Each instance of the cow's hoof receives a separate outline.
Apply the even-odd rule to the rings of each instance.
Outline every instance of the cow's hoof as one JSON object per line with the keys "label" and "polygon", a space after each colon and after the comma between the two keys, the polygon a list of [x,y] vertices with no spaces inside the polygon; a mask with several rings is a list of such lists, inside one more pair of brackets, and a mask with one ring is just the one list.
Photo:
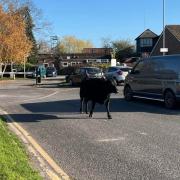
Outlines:
{"label": "cow's hoof", "polygon": [[89,114],[87,111],[86,114]]}
{"label": "cow's hoof", "polygon": [[90,113],[89,118],[92,118],[92,114],[91,115]]}
{"label": "cow's hoof", "polygon": [[112,116],[110,115],[109,114],[108,119],[112,119]]}

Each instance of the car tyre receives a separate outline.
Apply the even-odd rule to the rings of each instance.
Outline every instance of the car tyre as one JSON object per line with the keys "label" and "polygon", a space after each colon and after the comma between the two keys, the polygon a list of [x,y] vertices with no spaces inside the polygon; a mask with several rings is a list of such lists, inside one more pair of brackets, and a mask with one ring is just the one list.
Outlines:
{"label": "car tyre", "polygon": [[167,90],[164,95],[164,99],[165,107],[169,109],[171,109],[175,108],[176,104],[176,98],[173,92],[169,90]]}
{"label": "car tyre", "polygon": [[132,101],[133,99],[133,94],[132,90],[130,86],[125,86],[124,91],[124,97],[126,101]]}

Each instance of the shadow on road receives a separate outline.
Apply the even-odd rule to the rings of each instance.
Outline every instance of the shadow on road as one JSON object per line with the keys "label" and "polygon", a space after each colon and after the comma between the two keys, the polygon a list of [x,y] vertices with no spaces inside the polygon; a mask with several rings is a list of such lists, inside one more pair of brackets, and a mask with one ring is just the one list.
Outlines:
{"label": "shadow on road", "polygon": [[[39,122],[45,120],[63,120],[68,119],[66,120],[75,119],[73,120],[80,119],[84,119],[82,120],[88,119],[89,121],[89,118],[87,114],[81,114],[79,113],[79,109],[80,103],[78,99],[73,99],[75,100],[68,100],[56,101],[48,102],[28,103],[22,104],[20,105],[31,113],[27,114],[10,114],[11,117],[18,122]],[[180,115],[180,110],[179,106],[176,110],[168,110],[164,108],[162,103],[158,102],[143,100],[137,100],[132,102],[128,102],[126,101],[122,98],[113,98],[112,100],[111,98],[110,110],[112,113],[115,112],[128,112],[126,113],[133,112],[143,112],[156,114],[175,115]],[[99,112],[103,112],[105,113],[101,117],[91,118],[94,119],[106,119],[106,112],[105,107],[106,106],[97,104],[94,113]]]}
{"label": "shadow on road", "polygon": [[[151,101],[143,100],[138,100],[130,102],[126,102],[123,98],[113,98],[112,100],[111,98],[110,111],[113,112],[144,112],[156,114],[176,115],[180,114],[180,110],[179,106],[176,110],[169,110],[164,108],[163,103]],[[46,112],[57,113],[70,113],[79,112],[80,102],[77,98],[73,100],[65,100],[59,101],[45,102],[31,103],[21,104],[24,108],[33,113],[42,113]],[[106,112],[105,107],[106,106],[97,104],[94,112]]]}
{"label": "shadow on road", "polygon": [[[79,119],[77,120],[82,119],[89,119],[88,115],[84,114],[79,114],[81,113],[76,114],[74,113],[71,115],[68,114],[64,115],[54,115],[38,113],[33,113],[31,114],[8,114],[17,122],[29,123],[32,122],[39,122],[45,120],[51,121],[52,120],[64,120],[68,119],[66,120],[74,119],[72,120]],[[103,118],[95,118],[98,119],[105,119]]]}

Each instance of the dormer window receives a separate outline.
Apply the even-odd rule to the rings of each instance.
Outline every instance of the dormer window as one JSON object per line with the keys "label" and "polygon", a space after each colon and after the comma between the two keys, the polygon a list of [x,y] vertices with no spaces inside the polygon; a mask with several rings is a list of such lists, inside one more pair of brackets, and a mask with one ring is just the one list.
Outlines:
{"label": "dormer window", "polygon": [[143,47],[149,47],[153,46],[153,40],[150,38],[142,38],[144,39],[140,39],[140,46]]}

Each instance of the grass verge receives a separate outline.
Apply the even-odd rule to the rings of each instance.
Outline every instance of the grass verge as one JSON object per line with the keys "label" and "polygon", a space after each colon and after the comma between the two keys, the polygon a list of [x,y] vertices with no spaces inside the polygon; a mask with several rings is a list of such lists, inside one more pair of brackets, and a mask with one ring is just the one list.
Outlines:
{"label": "grass verge", "polygon": [[32,169],[30,165],[28,156],[25,150],[25,148],[15,135],[14,135],[7,129],[7,125],[6,124],[3,120],[1,116],[0,119],[0,179],[5,180],[26,180],[38,180],[42,179],[38,172]]}
{"label": "grass verge", "polygon": [[13,80],[14,79],[8,78],[4,77],[6,78],[1,78],[0,76],[0,81],[4,81],[7,80],[5,81],[9,80]]}

